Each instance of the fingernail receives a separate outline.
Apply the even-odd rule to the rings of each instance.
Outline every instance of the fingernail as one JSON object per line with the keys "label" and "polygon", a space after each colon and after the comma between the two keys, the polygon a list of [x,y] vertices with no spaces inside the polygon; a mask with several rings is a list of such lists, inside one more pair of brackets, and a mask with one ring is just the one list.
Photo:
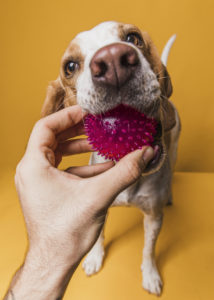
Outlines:
{"label": "fingernail", "polygon": [[142,157],[146,165],[147,163],[148,165],[148,162],[152,159],[154,155],[154,151],[152,147],[147,147],[145,151],[143,153]]}

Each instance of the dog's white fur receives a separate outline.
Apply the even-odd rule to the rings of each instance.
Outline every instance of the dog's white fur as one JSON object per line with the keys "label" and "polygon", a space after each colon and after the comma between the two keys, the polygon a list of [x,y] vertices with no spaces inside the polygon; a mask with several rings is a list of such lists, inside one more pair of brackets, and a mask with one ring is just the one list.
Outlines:
{"label": "dog's white fur", "polygon": [[[76,101],[83,109],[91,113],[99,113],[104,112],[116,106],[122,102],[130,105],[140,111],[154,107],[159,100],[160,94],[160,85],[156,75],[152,69],[149,63],[142,53],[135,45],[128,44],[137,51],[141,67],[140,71],[123,87],[123,92],[116,95],[109,93],[105,88],[95,86],[93,82],[89,65],[96,51],[105,46],[114,43],[126,43],[120,39],[117,22],[104,22],[91,30],[83,32],[77,35],[73,42],[79,47],[84,59],[84,66],[76,81]],[[159,170],[154,173],[147,176],[143,176],[131,186],[119,194],[111,206],[122,205],[134,205],[143,211],[144,215],[144,220],[145,242],[143,252],[143,262],[141,267],[143,276],[143,286],[148,292],[160,295],[162,287],[162,282],[156,265],[154,252],[155,250],[155,244],[161,227],[163,215],[162,211],[167,202],[171,202],[172,197],[171,192],[171,186],[172,172],[176,159],[178,141],[180,129],[179,117],[173,104],[176,117],[176,123],[170,132],[171,143],[162,165]],[[102,265],[104,256],[103,237],[103,231],[96,243],[88,254],[83,263],[83,267],[87,275],[91,275],[99,271]],[[90,164],[100,163],[106,160],[96,153],[93,153],[90,160]],[[63,56],[70,55],[68,49]],[[45,100],[47,105],[49,100]],[[63,85],[62,79],[60,84]]]}

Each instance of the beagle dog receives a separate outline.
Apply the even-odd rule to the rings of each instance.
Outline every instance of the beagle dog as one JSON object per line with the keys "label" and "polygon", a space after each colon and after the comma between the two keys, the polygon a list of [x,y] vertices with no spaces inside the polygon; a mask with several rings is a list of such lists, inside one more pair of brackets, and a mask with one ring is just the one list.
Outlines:
{"label": "beagle dog", "polygon": [[[162,288],[162,281],[155,262],[155,245],[162,223],[164,205],[172,203],[171,183],[173,170],[176,159],[178,139],[181,127],[178,113],[174,105],[168,100],[172,93],[172,84],[166,68],[166,63],[169,50],[173,42],[173,38],[167,43],[161,59],[154,44],[146,32],[142,32],[135,26],[111,21],[102,23],[90,30],[78,34],[70,43],[62,58],[59,77],[49,85],[42,111],[42,117],[71,105],[78,104],[86,111],[92,114],[98,114],[106,112],[122,103],[126,104],[151,117],[155,118],[158,122],[158,134],[156,138],[156,153],[154,158],[149,164],[139,180],[118,195],[111,206],[124,205],[133,205],[139,208],[144,213],[144,239],[143,260],[141,268],[143,277],[142,286],[149,292],[160,296]],[[100,270],[104,258],[103,231],[83,262],[83,267],[87,275],[92,275]],[[90,164],[103,162],[106,160],[95,152],[90,157]]]}

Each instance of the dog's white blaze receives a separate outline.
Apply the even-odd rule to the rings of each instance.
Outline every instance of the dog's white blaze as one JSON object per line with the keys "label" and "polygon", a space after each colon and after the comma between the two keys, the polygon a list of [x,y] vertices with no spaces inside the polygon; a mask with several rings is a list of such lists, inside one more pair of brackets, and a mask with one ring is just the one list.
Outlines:
{"label": "dog's white blaze", "polygon": [[[85,58],[84,63],[84,67],[83,71],[80,75],[77,80],[76,86],[77,92],[77,101],[80,105],[86,109],[92,107],[91,99],[94,92],[94,87],[91,75],[90,66],[90,62],[95,53],[101,48],[109,44],[115,43],[120,41],[118,34],[118,23],[111,21],[109,22],[104,22],[91,29],[92,30],[82,32],[76,36],[75,41],[79,46],[81,50],[81,52]],[[95,95],[93,97],[97,98],[101,95]]]}
{"label": "dog's white blaze", "polygon": [[[92,30],[82,32],[76,36],[75,40],[78,44],[80,47],[82,54],[86,57],[90,56],[90,54],[94,54],[97,50],[107,45],[112,43],[119,42],[120,40],[118,34],[118,23],[111,21],[113,22],[104,22],[91,29]],[[86,43],[87,40],[87,45]]]}

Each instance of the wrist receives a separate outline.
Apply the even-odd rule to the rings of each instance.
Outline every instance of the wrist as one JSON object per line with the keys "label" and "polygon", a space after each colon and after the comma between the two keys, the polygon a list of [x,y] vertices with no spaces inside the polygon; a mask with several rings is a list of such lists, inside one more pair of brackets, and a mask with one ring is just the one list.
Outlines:
{"label": "wrist", "polygon": [[49,251],[43,252],[41,248],[36,247],[29,249],[24,263],[15,276],[11,286],[13,292],[16,300],[22,299],[22,300],[30,298],[32,300],[61,299],[70,280],[78,264],[78,263],[67,261],[60,256],[54,255],[53,257],[53,253]]}

